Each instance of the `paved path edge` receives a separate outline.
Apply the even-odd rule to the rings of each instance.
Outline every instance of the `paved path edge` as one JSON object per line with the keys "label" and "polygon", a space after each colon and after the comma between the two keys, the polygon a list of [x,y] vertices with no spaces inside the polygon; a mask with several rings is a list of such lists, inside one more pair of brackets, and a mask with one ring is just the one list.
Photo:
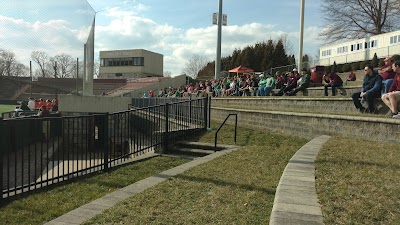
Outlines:
{"label": "paved path edge", "polygon": [[296,224],[297,225],[323,225],[323,217],[321,208],[316,191],[315,182],[315,160],[323,144],[329,140],[330,136],[323,135],[315,138],[310,141],[297,151],[289,161],[281,177],[276,190],[274,203],[270,218],[270,225]]}

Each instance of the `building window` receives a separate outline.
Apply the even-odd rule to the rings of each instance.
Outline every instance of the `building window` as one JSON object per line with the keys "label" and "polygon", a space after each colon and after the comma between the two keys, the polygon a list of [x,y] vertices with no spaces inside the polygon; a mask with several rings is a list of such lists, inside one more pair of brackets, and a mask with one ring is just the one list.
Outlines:
{"label": "building window", "polygon": [[101,67],[105,67],[124,66],[144,66],[144,57],[132,57],[128,58],[106,58],[99,60],[101,61],[100,64]]}

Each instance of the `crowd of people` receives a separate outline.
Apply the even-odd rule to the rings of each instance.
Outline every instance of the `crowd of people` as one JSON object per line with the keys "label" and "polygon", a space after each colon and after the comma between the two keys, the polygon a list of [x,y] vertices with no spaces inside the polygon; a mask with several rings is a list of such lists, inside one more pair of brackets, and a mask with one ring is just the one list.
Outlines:
{"label": "crowd of people", "polygon": [[16,107],[15,112],[15,117],[17,117],[27,115],[35,115],[35,114],[40,117],[46,117],[50,116],[51,112],[58,112],[58,101],[57,97],[51,100],[49,99],[45,100],[41,98],[39,99],[35,99],[31,96],[26,103],[26,101],[22,101],[19,106]]}
{"label": "crowd of people", "polygon": [[[213,80],[199,81],[194,84],[193,83],[182,85],[178,88],[168,88],[162,89],[155,93],[153,91],[145,92],[143,97],[190,97],[188,96],[201,97],[210,96],[215,97],[238,96],[293,96],[302,91],[306,91],[310,84],[310,73],[304,67],[299,74],[297,68],[289,72],[282,73],[278,71],[273,75],[269,73],[257,75],[253,74],[243,74],[234,76],[230,78],[224,78],[217,80]],[[355,107],[362,113],[377,113],[374,103],[375,98],[380,98],[391,110],[390,116],[396,118],[400,118],[398,110],[398,104],[400,100],[400,61],[393,63],[392,57],[388,57],[384,60],[385,65],[376,71],[371,65],[367,65],[364,70],[365,74],[362,84],[361,91],[353,94],[352,97]],[[337,95],[339,88],[344,96],[346,93],[343,87],[343,81],[340,76],[335,73],[335,71],[325,73],[323,77],[324,95],[328,97],[330,88],[333,96]],[[355,73],[351,71],[346,81],[354,81],[357,79]],[[366,102],[368,106],[364,107],[362,102]]]}
{"label": "crowd of people", "polygon": [[[210,96],[215,97],[238,96],[259,96],[282,95],[296,95],[297,92],[304,90],[310,86],[310,75],[306,69],[302,69],[300,74],[297,69],[294,69],[290,72],[283,73],[277,72],[273,75],[269,73],[257,75],[253,74],[242,74],[234,76],[230,78],[222,78],[218,80],[213,80],[199,81],[194,84],[192,83],[182,85],[178,88],[166,88],[160,90],[156,93],[152,91],[142,93],[144,98],[151,97],[199,97]],[[273,91],[277,89],[279,89],[275,94]]]}
{"label": "crowd of people", "polygon": [[[400,61],[393,63],[392,57],[387,57],[384,61],[386,64],[377,71],[370,65],[366,66],[364,70],[366,74],[363,81],[361,91],[353,94],[352,97],[355,107],[362,113],[376,113],[377,111],[374,104],[374,100],[377,98],[381,98],[384,103],[389,107],[390,111],[389,116],[396,118],[400,118],[400,115],[398,109],[398,104],[400,101]],[[366,102],[368,106],[366,108],[362,105],[362,101]]]}

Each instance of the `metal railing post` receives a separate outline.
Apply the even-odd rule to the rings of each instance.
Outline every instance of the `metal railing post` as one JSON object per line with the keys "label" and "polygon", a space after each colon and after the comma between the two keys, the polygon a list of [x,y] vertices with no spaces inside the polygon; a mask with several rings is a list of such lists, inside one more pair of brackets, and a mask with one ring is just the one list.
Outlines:
{"label": "metal railing post", "polygon": [[210,130],[211,126],[211,97],[208,97],[208,119],[207,124],[208,122],[208,127]]}
{"label": "metal railing post", "polygon": [[165,108],[165,124],[164,141],[164,152],[168,152],[169,138],[169,108],[170,104],[167,102],[166,101]]}
{"label": "metal railing post", "polygon": [[104,157],[104,167],[103,167],[105,172],[108,172],[109,170],[109,133],[109,113],[106,113],[104,116],[104,118],[102,120],[104,124],[103,123],[104,135],[103,139],[104,141],[104,145],[103,149]]}
{"label": "metal railing post", "polygon": [[208,112],[208,97],[206,97],[205,96],[203,105],[204,111],[204,129],[207,129],[208,121],[208,114],[207,116]]}
{"label": "metal railing post", "polygon": [[0,185],[1,189],[0,196],[0,205],[2,204],[3,198],[3,163],[3,155],[4,147],[8,147],[3,142],[3,136],[5,129],[3,129],[4,123],[3,119],[4,118],[0,117],[0,146],[4,146],[1,148],[0,149]]}

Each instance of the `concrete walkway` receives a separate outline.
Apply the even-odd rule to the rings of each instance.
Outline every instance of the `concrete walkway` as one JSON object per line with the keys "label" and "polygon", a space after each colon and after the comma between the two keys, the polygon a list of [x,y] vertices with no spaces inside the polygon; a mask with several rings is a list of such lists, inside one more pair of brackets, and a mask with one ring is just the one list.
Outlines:
{"label": "concrete walkway", "polygon": [[323,220],[322,211],[318,199],[315,186],[315,160],[322,146],[330,137],[325,135],[313,139],[297,151],[293,157],[291,158],[284,171],[281,178],[276,191],[274,203],[270,219],[270,225],[296,224],[297,225],[323,225]]}
{"label": "concrete walkway", "polygon": [[219,151],[209,155],[196,159],[184,164],[168,170],[130,185],[80,207],[57,218],[45,224],[48,225],[66,225],[79,224],[83,223],[106,210],[112,207],[118,203],[146,190],[147,189],[156,185],[168,179],[173,176],[180,174],[194,167],[205,163],[238,149],[238,148],[234,146],[230,146],[218,145],[227,149]]}

